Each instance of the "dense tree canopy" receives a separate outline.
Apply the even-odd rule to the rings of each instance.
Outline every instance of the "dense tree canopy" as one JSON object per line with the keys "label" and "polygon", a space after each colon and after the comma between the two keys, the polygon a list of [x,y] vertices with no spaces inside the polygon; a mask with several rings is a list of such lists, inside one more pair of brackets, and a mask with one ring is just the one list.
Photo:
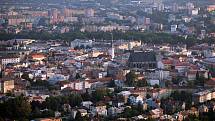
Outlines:
{"label": "dense tree canopy", "polygon": [[126,75],[126,84],[129,86],[135,86],[135,84],[137,80],[137,75],[132,71],[127,74]]}
{"label": "dense tree canopy", "polygon": [[99,88],[97,89],[93,92],[92,97],[94,101],[98,101],[102,100],[105,96],[108,96],[109,90],[106,88]]}
{"label": "dense tree canopy", "polygon": [[2,103],[0,103],[0,117],[4,118],[2,119],[18,120],[23,121],[27,119],[28,119],[29,116],[31,112],[31,106],[29,102],[27,102],[26,98],[25,98],[21,96],[18,97],[9,99],[6,101]]}
{"label": "dense tree canopy", "polygon": [[[81,95],[77,94],[69,94],[71,95],[61,96],[51,96],[47,98],[46,99],[45,101],[41,103],[37,101],[32,101],[31,104],[32,107],[31,118],[35,118],[48,117],[53,117],[55,111],[59,111],[63,112],[64,108],[63,110],[63,105],[66,104],[70,104],[68,105],[72,107],[79,106],[81,104],[82,100],[82,99]],[[40,111],[43,110],[42,112]]]}
{"label": "dense tree canopy", "polygon": [[[185,107],[186,109],[190,109],[192,105],[192,93],[183,91],[175,91],[171,93],[170,97],[169,97],[165,99],[161,99],[161,107],[163,108],[165,113],[170,114],[174,114],[174,113],[179,111],[183,109],[182,108],[183,103],[185,103]],[[174,105],[173,103],[174,101]]]}

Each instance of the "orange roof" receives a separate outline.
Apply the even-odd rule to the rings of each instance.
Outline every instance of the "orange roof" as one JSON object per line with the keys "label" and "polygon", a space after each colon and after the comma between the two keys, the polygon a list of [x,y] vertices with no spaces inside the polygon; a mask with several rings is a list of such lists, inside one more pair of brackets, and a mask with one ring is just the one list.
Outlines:
{"label": "orange roof", "polygon": [[72,64],[73,64],[77,61],[73,60],[68,61]]}
{"label": "orange roof", "polygon": [[73,49],[70,49],[67,51],[71,52],[75,52],[77,50]]}
{"label": "orange roof", "polygon": [[46,56],[42,53],[35,53],[31,55],[33,59],[34,58],[44,58]]}
{"label": "orange roof", "polygon": [[211,78],[212,81],[215,81],[215,78]]}

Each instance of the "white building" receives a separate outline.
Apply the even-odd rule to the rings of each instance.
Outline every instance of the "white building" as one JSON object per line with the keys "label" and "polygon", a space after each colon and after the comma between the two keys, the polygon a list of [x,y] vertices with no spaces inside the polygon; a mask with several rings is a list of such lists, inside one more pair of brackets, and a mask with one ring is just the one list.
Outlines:
{"label": "white building", "polygon": [[61,90],[65,89],[66,88],[70,88],[76,90],[83,90],[91,87],[91,83],[90,83],[87,81],[77,81],[79,80],[75,81],[61,85]]}
{"label": "white building", "polygon": [[148,82],[151,86],[158,85],[160,84],[160,80],[156,79],[152,79],[148,80]]}
{"label": "white building", "polygon": [[[52,73],[52,74],[46,76],[49,77],[48,81],[52,84],[54,84],[60,81],[68,80],[69,79],[69,75],[57,74]],[[41,75],[41,74],[40,73],[40,75]]]}
{"label": "white building", "polygon": [[105,26],[100,26],[99,29],[100,31],[109,32],[117,29],[117,26],[109,25]]}
{"label": "white building", "polygon": [[115,56],[115,51],[114,47],[113,47],[109,49],[109,55],[111,55],[111,59],[113,60]]}
{"label": "white building", "polygon": [[1,58],[1,63],[4,67],[5,66],[8,64],[13,64],[21,62],[20,61],[20,57],[16,56],[5,56],[7,57],[1,57],[0,60]]}
{"label": "white building", "polygon": [[170,79],[170,72],[167,70],[157,70],[153,71],[144,73],[146,74],[146,78],[148,79],[157,80],[166,80]]}
{"label": "white building", "polygon": [[91,106],[90,107],[90,112],[95,116],[97,114],[103,116],[107,116],[107,112],[106,105],[101,104],[103,105]]}
{"label": "white building", "polygon": [[192,15],[198,15],[198,11],[200,10],[197,9],[193,9],[191,12]]}
{"label": "white building", "polygon": [[85,107],[89,109],[90,107],[93,103],[94,102],[88,101],[83,101],[82,103],[81,101],[81,106]]}
{"label": "white building", "polygon": [[198,92],[193,94],[193,99],[195,103],[203,103],[209,101],[213,99],[215,99],[215,90],[203,90],[205,91]]}
{"label": "white building", "polygon": [[171,25],[171,32],[174,32],[172,33],[177,32],[177,27],[179,26],[175,25]]}
{"label": "white building", "polygon": [[111,116],[116,116],[118,114],[122,113],[124,108],[119,107],[121,108],[114,107],[110,107],[109,109],[108,107],[108,115]]}
{"label": "white building", "polygon": [[133,94],[129,96],[129,102],[133,105],[143,104],[143,98],[139,95]]}
{"label": "white building", "polygon": [[93,40],[87,40],[75,39],[75,40],[71,42],[71,48],[80,47],[86,47],[84,48],[88,47],[92,47],[93,43]]}
{"label": "white building", "polygon": [[123,20],[123,16],[119,14],[113,13],[108,13],[107,17],[111,19],[122,20]]}

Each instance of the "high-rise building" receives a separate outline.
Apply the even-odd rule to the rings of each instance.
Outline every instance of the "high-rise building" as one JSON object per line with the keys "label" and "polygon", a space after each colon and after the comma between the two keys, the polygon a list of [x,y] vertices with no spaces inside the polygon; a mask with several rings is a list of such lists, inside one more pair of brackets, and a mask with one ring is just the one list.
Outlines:
{"label": "high-rise building", "polygon": [[111,55],[111,60],[113,60],[115,56],[115,52],[113,40],[113,34],[111,34],[112,38],[111,43],[111,47],[109,51],[109,55]]}
{"label": "high-rise building", "polygon": [[159,3],[157,7],[158,11],[163,11],[165,9],[165,5],[162,3],[160,3],[160,5]]}
{"label": "high-rise building", "polygon": [[66,17],[70,17],[71,16],[70,11],[70,9],[66,8],[64,10],[64,16]]}
{"label": "high-rise building", "polygon": [[178,26],[176,25],[171,25],[171,32],[174,32],[172,33],[177,32],[177,30]]}
{"label": "high-rise building", "polygon": [[57,19],[58,17],[58,11],[59,10],[55,9],[52,11],[52,15],[53,19]]}
{"label": "high-rise building", "polygon": [[150,20],[151,22],[150,18],[145,18],[145,25],[150,25]]}
{"label": "high-rise building", "polygon": [[57,9],[53,9],[50,13],[50,22],[51,24],[61,22],[65,21],[64,20],[64,16],[62,16],[60,11]]}

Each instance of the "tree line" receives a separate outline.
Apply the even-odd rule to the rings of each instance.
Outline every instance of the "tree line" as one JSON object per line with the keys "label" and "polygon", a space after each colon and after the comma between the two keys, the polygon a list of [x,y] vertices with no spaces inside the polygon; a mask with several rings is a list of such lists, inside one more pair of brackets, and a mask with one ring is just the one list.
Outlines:
{"label": "tree line", "polygon": [[16,34],[8,33],[4,32],[0,32],[0,40],[19,39],[27,39],[46,40],[56,40],[56,39],[68,41],[72,41],[76,39],[98,39],[111,40],[111,34],[113,34],[114,39],[119,40],[119,39],[130,40],[140,40],[145,43],[158,44],[166,43],[173,44],[186,44],[189,46],[191,46],[195,44],[198,44],[206,42],[209,43],[214,43],[214,38],[204,38],[206,39],[200,41],[196,39],[196,37],[192,35],[189,36],[185,38],[185,37],[174,34],[162,33],[141,32],[135,31],[122,32],[118,31],[108,32],[87,32],[73,31],[66,33],[51,33],[44,31],[39,32],[33,31],[29,31],[31,32],[23,32]]}
{"label": "tree line", "polygon": [[112,96],[110,92],[107,88],[98,88],[90,94],[86,93],[81,94],[75,93],[66,93],[62,95],[55,96],[51,96],[46,98],[45,101],[39,102],[41,101],[30,101],[27,97],[21,96],[15,97],[9,96],[0,102],[0,121],[9,120],[26,121],[30,119],[44,118],[47,117],[55,117],[55,111],[60,112],[62,116],[66,116],[70,114],[72,109],[73,108],[78,107],[80,106],[82,101],[90,101],[95,102],[103,100],[104,98],[108,96]]}

